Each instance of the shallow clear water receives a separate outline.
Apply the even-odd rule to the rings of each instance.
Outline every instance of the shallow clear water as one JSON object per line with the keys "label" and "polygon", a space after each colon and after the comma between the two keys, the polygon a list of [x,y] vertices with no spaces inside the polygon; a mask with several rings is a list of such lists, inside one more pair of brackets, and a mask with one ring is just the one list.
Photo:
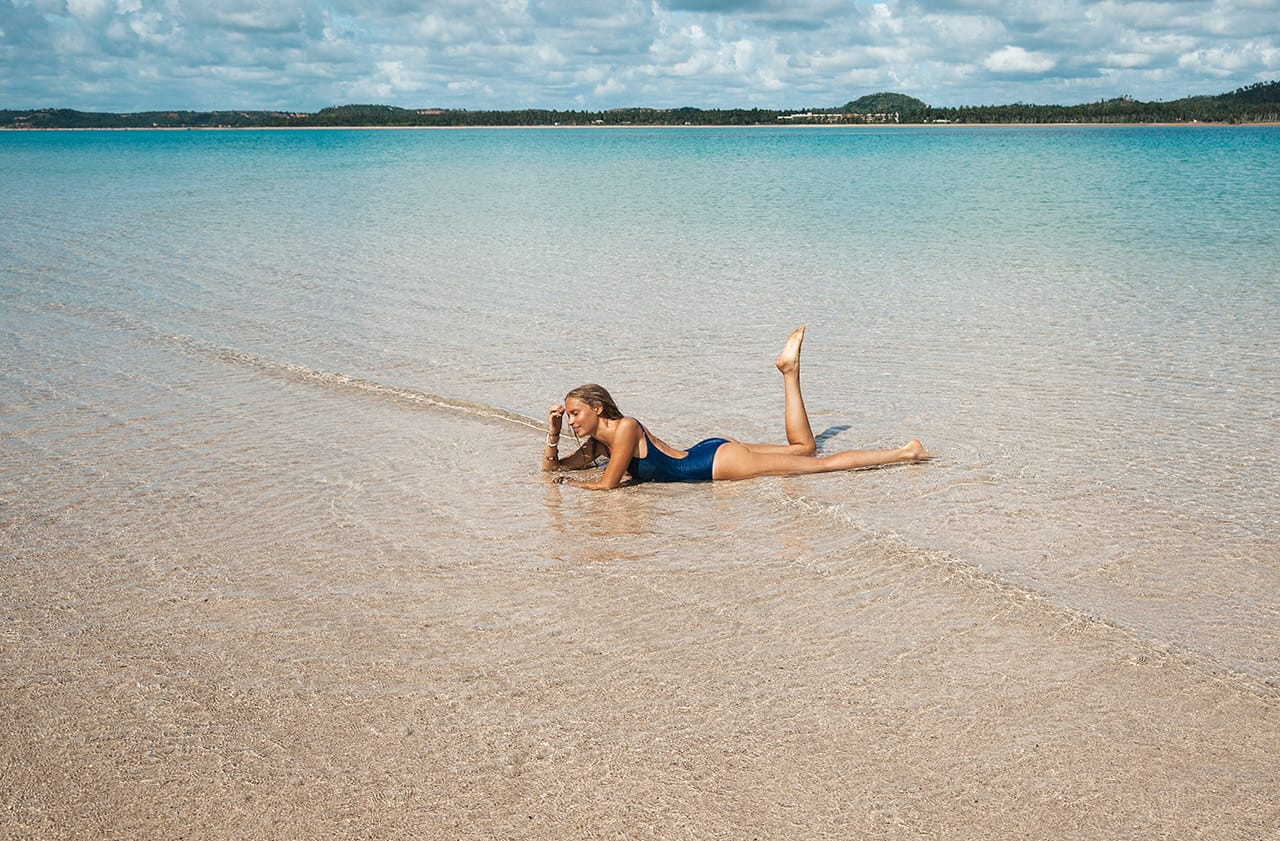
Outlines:
{"label": "shallow clear water", "polygon": [[[1094,616],[1142,642],[1266,685],[1280,678],[1280,462],[1273,443],[1280,422],[1280,237],[1280,130],[1273,128],[1040,128],[1036,129],[171,132],[0,133],[0,480],[0,523],[28,563],[58,565],[69,553],[129,551],[189,560],[220,552],[290,576],[306,575],[307,557],[419,571],[496,565],[527,569],[594,561],[695,576],[756,563],[777,573],[883,576],[882,587],[911,589],[901,558],[944,565],[1050,604],[1065,617]],[[918,436],[939,458],[922,466],[718,486],[640,486],[604,496],[547,487],[537,468],[543,411],[580,382],[603,382],[622,406],[676,446],[713,434],[763,441],[782,437],[781,387],[771,363],[790,328],[808,323],[803,372],[809,413],[825,450],[894,445]],[[959,584],[930,594],[935,609],[954,599],[985,611],[984,597]]]}

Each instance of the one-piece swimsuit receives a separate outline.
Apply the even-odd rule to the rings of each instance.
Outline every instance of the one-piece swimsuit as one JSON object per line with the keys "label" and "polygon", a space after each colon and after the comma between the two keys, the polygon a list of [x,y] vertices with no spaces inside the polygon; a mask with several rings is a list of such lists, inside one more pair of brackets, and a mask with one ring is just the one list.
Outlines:
{"label": "one-piece swimsuit", "polygon": [[692,446],[684,457],[677,458],[668,455],[657,447],[641,424],[647,447],[647,455],[643,458],[633,457],[629,463],[628,472],[638,481],[679,482],[708,481],[712,479],[714,456],[719,447],[728,442],[725,438],[708,438]]}

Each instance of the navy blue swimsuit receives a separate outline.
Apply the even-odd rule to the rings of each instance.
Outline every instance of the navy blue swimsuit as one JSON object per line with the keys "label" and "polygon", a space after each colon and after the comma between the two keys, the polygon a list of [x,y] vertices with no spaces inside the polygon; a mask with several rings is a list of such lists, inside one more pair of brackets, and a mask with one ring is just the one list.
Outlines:
{"label": "navy blue swimsuit", "polygon": [[690,448],[683,458],[674,458],[661,451],[651,440],[645,428],[641,425],[647,447],[647,454],[643,459],[634,457],[629,462],[628,471],[636,481],[679,482],[708,481],[712,479],[714,456],[719,447],[728,442],[723,438],[710,438],[702,441]]}

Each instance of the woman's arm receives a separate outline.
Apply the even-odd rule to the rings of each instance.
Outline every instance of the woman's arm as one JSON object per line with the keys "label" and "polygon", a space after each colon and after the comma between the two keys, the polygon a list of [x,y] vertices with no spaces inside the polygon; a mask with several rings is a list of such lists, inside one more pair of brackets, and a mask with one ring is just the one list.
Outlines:
{"label": "woman's arm", "polygon": [[[634,452],[640,436],[640,426],[633,418],[627,417],[621,420],[615,433],[610,452],[610,459],[602,477],[597,482],[586,482],[565,477],[557,477],[557,482],[591,490],[612,490],[620,485],[629,465],[631,456]],[[596,444],[594,438],[589,444]]]}
{"label": "woman's arm", "polygon": [[548,431],[543,450],[541,468],[544,473],[559,470],[580,470],[590,466],[600,454],[597,443],[594,439],[590,439],[571,455],[563,459],[559,457],[558,448],[564,413],[564,406],[553,406],[547,411]]}
{"label": "woman's arm", "polygon": [[552,456],[553,448],[549,447],[545,448],[543,462],[543,472],[555,470],[582,470],[590,467],[602,453],[600,452],[603,448],[593,439],[589,439],[580,448],[565,458],[559,458],[557,453]]}

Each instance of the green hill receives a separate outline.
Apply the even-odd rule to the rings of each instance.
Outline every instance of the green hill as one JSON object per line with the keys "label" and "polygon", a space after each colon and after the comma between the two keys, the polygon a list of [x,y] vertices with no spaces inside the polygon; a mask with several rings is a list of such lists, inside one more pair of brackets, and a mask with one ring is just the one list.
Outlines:
{"label": "green hill", "polygon": [[1240,88],[1233,92],[1222,94],[1211,98],[1223,107],[1280,104],[1280,81],[1256,83],[1252,85]]}
{"label": "green hill", "polygon": [[318,124],[330,126],[388,126],[413,124],[416,115],[412,110],[386,105],[353,104],[323,108],[310,119]]}
{"label": "green hill", "polygon": [[872,114],[881,114],[898,113],[904,116],[923,112],[928,110],[929,106],[921,100],[902,94],[891,92],[881,92],[860,97],[845,104],[841,110],[847,113]]}

